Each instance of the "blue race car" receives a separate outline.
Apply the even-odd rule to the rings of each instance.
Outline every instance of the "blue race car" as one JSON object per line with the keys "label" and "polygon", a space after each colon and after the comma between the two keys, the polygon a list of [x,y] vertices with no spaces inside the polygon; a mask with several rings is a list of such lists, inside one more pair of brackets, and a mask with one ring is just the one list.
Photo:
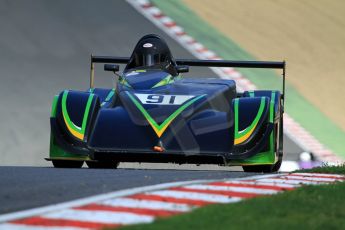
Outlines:
{"label": "blue race car", "polygon": [[[280,167],[283,156],[283,114],[285,79],[285,62],[234,61],[174,59],[165,41],[158,36],[150,34],[140,38],[130,58],[103,56],[91,56],[90,88],[86,91],[64,90],[54,98],[50,120],[51,128],[50,155],[47,159],[51,161],[55,167],[80,168],[85,161],[89,168],[116,168],[120,162],[147,162],[234,165],[240,165],[247,172],[276,172]],[[180,73],[189,72],[189,66],[264,68],[283,69],[283,92],[272,90],[264,90],[237,92],[235,80],[195,78],[183,79]],[[106,63],[103,70],[112,72],[119,77],[116,88],[94,88],[94,63]],[[127,64],[122,73],[118,74],[119,68],[119,64]]]}

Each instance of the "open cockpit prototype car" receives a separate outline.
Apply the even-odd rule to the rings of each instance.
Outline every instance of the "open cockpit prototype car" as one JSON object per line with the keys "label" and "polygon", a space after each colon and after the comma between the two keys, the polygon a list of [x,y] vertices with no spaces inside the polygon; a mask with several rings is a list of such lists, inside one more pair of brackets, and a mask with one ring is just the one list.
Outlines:
{"label": "open cockpit prototype car", "polygon": [[[91,56],[90,88],[86,91],[64,90],[54,98],[50,120],[51,128],[50,155],[47,159],[51,161],[55,167],[81,167],[85,161],[90,168],[116,168],[120,162],[147,162],[234,165],[242,166],[244,171],[257,172],[274,172],[280,168],[283,155],[283,114],[285,79],[285,62],[277,62],[202,60],[174,59],[165,41],[157,35],[147,35],[139,40],[130,58],[103,56]],[[182,79],[181,73],[189,71],[189,66],[256,68],[266,68],[283,69],[283,92],[272,90],[261,90],[237,92],[235,80],[229,80],[202,78],[194,78]],[[105,63],[104,70],[114,72],[119,78],[116,88],[94,88],[94,63]],[[119,68],[118,64],[127,64],[122,73],[118,74]]]}

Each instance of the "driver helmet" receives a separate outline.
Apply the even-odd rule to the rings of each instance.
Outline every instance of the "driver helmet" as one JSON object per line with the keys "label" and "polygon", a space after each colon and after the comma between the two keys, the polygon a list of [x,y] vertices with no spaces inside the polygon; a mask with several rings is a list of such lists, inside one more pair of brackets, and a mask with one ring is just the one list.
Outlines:
{"label": "driver helmet", "polygon": [[169,69],[173,66],[175,66],[171,53],[167,45],[163,39],[156,35],[147,35],[140,39],[135,48],[132,54],[130,63],[128,64],[127,69],[133,68],[144,67],[151,67],[156,66],[165,69]]}

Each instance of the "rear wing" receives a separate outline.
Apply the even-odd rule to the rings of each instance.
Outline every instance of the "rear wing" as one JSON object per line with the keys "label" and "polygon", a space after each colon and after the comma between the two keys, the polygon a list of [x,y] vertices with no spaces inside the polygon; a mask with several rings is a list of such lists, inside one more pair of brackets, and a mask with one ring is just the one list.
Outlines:
{"label": "rear wing", "polygon": [[[208,60],[186,59],[176,59],[176,64],[179,65],[197,66],[202,67],[225,67],[248,68],[259,68],[278,69],[282,69],[283,84],[282,89],[283,93],[282,94],[282,98],[285,99],[285,73],[286,65],[285,61],[241,61],[219,60]],[[129,57],[124,57],[102,56],[95,56],[91,55],[91,64],[90,83],[90,87],[93,88],[94,82],[94,63],[108,63],[127,64],[129,61]]]}

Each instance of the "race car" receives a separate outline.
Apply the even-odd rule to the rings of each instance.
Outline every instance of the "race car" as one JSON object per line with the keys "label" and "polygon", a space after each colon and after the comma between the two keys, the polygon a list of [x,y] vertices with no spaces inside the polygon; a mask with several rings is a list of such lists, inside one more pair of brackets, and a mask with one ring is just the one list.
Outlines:
{"label": "race car", "polygon": [[[90,88],[85,91],[65,90],[54,97],[50,119],[51,131],[49,160],[55,167],[70,168],[80,168],[85,161],[89,168],[116,168],[120,162],[141,162],[205,164],[214,164],[230,166],[242,166],[245,172],[276,172],[281,166],[283,155],[283,122],[285,82],[285,62],[205,60],[174,59],[166,42],[159,35],[150,34],[141,38],[136,45],[130,57],[91,56]],[[261,90],[238,92],[235,80],[225,80],[218,78],[183,78],[181,74],[189,71],[189,66],[250,68],[271,68],[283,70],[283,90]],[[104,63],[104,71],[110,71],[118,77],[116,88],[94,88],[94,71],[95,63]],[[119,64],[125,64],[125,68],[119,74]]]}

